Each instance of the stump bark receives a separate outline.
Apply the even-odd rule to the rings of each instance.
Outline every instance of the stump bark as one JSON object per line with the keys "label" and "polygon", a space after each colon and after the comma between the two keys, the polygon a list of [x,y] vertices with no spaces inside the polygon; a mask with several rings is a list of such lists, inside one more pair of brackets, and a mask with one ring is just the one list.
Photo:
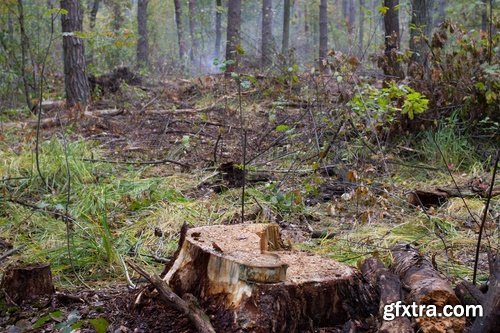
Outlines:
{"label": "stump bark", "polygon": [[233,225],[206,226],[188,230],[173,265],[163,278],[179,296],[189,292],[199,299],[211,317],[216,330],[222,332],[294,332],[310,330],[314,327],[325,327],[343,324],[349,320],[361,320],[377,312],[376,294],[370,285],[366,283],[358,271],[352,267],[309,253],[284,249],[277,224],[242,224]]}
{"label": "stump bark", "polygon": [[43,296],[51,296],[55,291],[52,280],[50,264],[46,263],[36,263],[38,264],[33,264],[18,266],[12,266],[8,267],[2,279],[1,288],[5,293],[8,301],[13,302],[17,304]]}
{"label": "stump bark", "polygon": [[[402,283],[409,291],[406,300],[407,303],[414,302],[418,305],[435,305],[437,310],[441,313],[445,305],[459,305],[460,302],[449,284],[434,268],[432,264],[429,260],[419,253],[418,249],[406,244],[401,244],[396,246],[392,250],[392,254],[394,259],[392,269],[400,278]],[[420,332],[463,332],[465,325],[465,318],[453,317],[429,317],[423,316],[415,319],[420,328]]]}

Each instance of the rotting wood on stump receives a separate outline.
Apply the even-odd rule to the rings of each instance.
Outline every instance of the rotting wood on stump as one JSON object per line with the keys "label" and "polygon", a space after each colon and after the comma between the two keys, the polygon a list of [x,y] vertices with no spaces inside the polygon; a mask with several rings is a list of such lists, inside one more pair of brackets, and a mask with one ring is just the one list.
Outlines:
{"label": "rotting wood on stump", "polygon": [[35,263],[37,264],[22,265],[16,266],[10,265],[6,270],[2,279],[1,288],[6,294],[7,301],[16,303],[17,304],[43,296],[51,296],[55,291],[53,284],[50,264],[46,263]]}
{"label": "rotting wood on stump", "polygon": [[[408,244],[398,244],[392,250],[392,254],[394,259],[392,269],[399,276],[404,287],[410,290],[406,298],[407,303],[414,302],[418,305],[435,305],[438,312],[442,311],[444,305],[459,305],[460,302],[449,284],[434,268],[429,260],[419,253],[418,249]],[[425,317],[416,317],[416,321],[420,328],[420,332],[463,332],[465,324],[465,318],[451,317],[447,318],[443,317]]]}
{"label": "rotting wood on stump", "polygon": [[222,332],[295,332],[309,330],[313,327],[323,327],[343,324],[350,319],[361,320],[377,312],[376,295],[371,286],[365,282],[360,273],[354,268],[310,253],[283,250],[278,224],[239,224],[198,227],[189,230],[174,263],[164,279],[179,296],[189,292],[199,299],[211,317],[216,330]]}
{"label": "rotting wood on stump", "polygon": [[363,274],[374,287],[375,285],[380,294],[379,311],[379,315],[381,324],[378,331],[382,333],[414,333],[410,319],[406,317],[397,317],[390,321],[383,319],[385,306],[392,303],[403,300],[401,283],[399,277],[393,273],[377,258],[373,257],[366,259],[361,266],[361,270]]}

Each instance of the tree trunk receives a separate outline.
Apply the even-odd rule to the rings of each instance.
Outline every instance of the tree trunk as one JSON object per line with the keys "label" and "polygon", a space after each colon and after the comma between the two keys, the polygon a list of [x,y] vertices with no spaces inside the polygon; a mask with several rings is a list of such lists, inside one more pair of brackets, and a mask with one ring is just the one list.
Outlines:
{"label": "tree trunk", "polygon": [[488,4],[489,0],[482,0],[481,9],[481,29],[483,32],[487,32],[488,30],[488,26],[487,28],[488,22]]}
{"label": "tree trunk", "polygon": [[355,24],[356,9],[355,6],[355,0],[349,0],[349,4],[348,23],[348,33],[351,34],[353,33]]}
{"label": "tree trunk", "polygon": [[384,58],[380,66],[383,70],[385,75],[393,78],[400,79],[404,79],[404,74],[400,64],[397,60],[400,43],[399,16],[399,0],[384,0],[384,6],[388,8],[388,9],[384,16],[385,40],[385,45]]}
{"label": "tree trunk", "polygon": [[[396,246],[392,249],[392,253],[394,260],[392,270],[400,277],[402,284],[409,289],[409,293],[407,297],[407,303],[414,302],[418,305],[436,305],[437,311],[442,312],[444,306],[447,305],[455,306],[461,304],[447,281],[440,276],[439,272],[436,271],[430,261],[419,253],[418,249],[406,244],[401,244]],[[442,328],[448,328],[448,331],[459,332],[463,331],[465,324],[465,317],[431,317],[423,316],[415,319],[420,328],[420,332],[445,332]]]}
{"label": "tree trunk", "polygon": [[179,58],[182,63],[186,53],[186,46],[184,37],[184,33],[182,21],[182,9],[180,0],[174,0],[175,12],[175,18],[177,29],[178,44],[179,50]]}
{"label": "tree trunk", "polygon": [[139,67],[148,67],[149,63],[148,31],[147,26],[147,9],[149,0],[138,0],[137,15],[138,34],[139,36],[137,44],[137,63]]}
{"label": "tree trunk", "polygon": [[221,35],[222,35],[221,31],[222,11],[223,10],[222,5],[222,0],[216,0],[216,9],[215,30],[216,35],[215,42],[215,58],[219,59],[220,58],[221,50]]}
{"label": "tree trunk", "polygon": [[438,15],[435,23],[434,26],[437,26],[445,21],[446,17],[446,0],[438,0],[436,4],[437,5],[437,9]]}
{"label": "tree trunk", "polygon": [[[284,0],[283,24],[282,48],[281,51],[283,55],[286,55],[288,51],[289,47],[290,24],[290,9],[291,5],[290,0]],[[305,21],[307,22],[307,17],[306,15]]]}
{"label": "tree trunk", "polygon": [[90,96],[88,79],[87,80],[85,57],[83,39],[75,35],[75,33],[81,33],[83,28],[82,20],[83,18],[79,0],[60,0],[61,8],[67,11],[67,15],[61,15],[62,30],[63,36],[63,53],[65,80],[66,101],[68,106],[72,106],[76,104],[86,105],[89,101]]}
{"label": "tree trunk", "polygon": [[[96,17],[99,9],[100,1],[102,0],[94,0],[92,3],[91,9],[89,15],[89,19],[90,31],[93,32],[95,28],[96,22]],[[90,50],[89,54],[88,61],[89,64],[93,64],[95,56],[94,52],[94,48],[90,42]]]}
{"label": "tree trunk", "polygon": [[361,274],[355,269],[329,259],[301,251],[284,250],[278,224],[239,224],[230,226],[224,225],[199,227],[188,230],[173,262],[163,279],[167,282],[178,295],[190,293],[199,299],[204,306],[217,332],[250,332],[259,333],[312,331],[314,327],[334,326],[345,323],[350,319],[357,320],[369,317],[377,311],[376,296],[372,287],[363,281]]}
{"label": "tree trunk", "polygon": [[362,56],[364,52],[363,48],[364,30],[364,24],[365,4],[365,0],[359,0],[359,7],[360,5],[359,12],[359,29],[358,42],[359,54]]}
{"label": "tree trunk", "polygon": [[112,28],[114,32],[118,32],[121,28],[123,24],[124,20],[121,3],[120,1],[113,1],[112,4],[112,18],[113,16],[112,23]]}
{"label": "tree trunk", "polygon": [[273,47],[272,24],[273,13],[272,12],[272,0],[262,0],[262,27],[261,63],[262,68],[268,67],[272,62],[271,56]]}
{"label": "tree trunk", "polygon": [[227,65],[226,73],[234,72],[238,66],[239,56],[238,49],[240,41],[241,9],[241,0],[228,0],[227,10],[228,12],[227,33],[226,48],[226,62],[234,62]]}
{"label": "tree trunk", "polygon": [[426,41],[430,38],[432,26],[431,19],[431,14],[430,12],[432,5],[430,0],[411,0],[412,8],[412,16],[410,26],[410,35],[409,48],[412,53],[411,57],[411,61],[418,65],[412,70],[409,69],[409,74],[416,78],[423,78],[427,70],[427,57],[429,52],[429,48]]}
{"label": "tree trunk", "polygon": [[195,16],[197,15],[196,9],[196,5],[195,0],[189,0],[188,3],[189,24],[189,28],[191,41],[190,58],[191,62],[194,62],[196,56],[199,48],[199,43],[198,38],[196,34],[196,20]]}
{"label": "tree trunk", "polygon": [[327,4],[327,0],[321,0],[319,8],[319,67],[322,72],[325,68],[327,60],[328,44],[328,27]]}
{"label": "tree trunk", "polygon": [[18,0],[18,19],[21,38],[21,74],[23,82],[24,90],[25,97],[28,109],[31,110],[33,107],[31,99],[31,93],[28,81],[26,70],[26,66],[27,48],[29,48],[29,42],[25,30],[23,0]]}

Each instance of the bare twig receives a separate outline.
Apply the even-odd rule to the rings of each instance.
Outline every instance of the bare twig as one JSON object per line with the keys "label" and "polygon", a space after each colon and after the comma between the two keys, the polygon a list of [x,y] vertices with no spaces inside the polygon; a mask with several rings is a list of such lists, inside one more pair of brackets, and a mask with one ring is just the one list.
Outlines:
{"label": "bare twig", "polygon": [[84,158],[83,161],[91,162],[96,163],[98,162],[114,164],[138,165],[150,165],[165,164],[169,163],[178,165],[186,168],[190,168],[191,166],[187,164],[177,161],[169,159],[165,159],[148,161],[117,161],[113,160],[97,159],[90,159]]}
{"label": "bare twig", "polygon": [[8,257],[15,254],[16,253],[24,249],[26,247],[24,245],[14,248],[11,249],[7,251],[1,255],[0,256],[0,263]]}

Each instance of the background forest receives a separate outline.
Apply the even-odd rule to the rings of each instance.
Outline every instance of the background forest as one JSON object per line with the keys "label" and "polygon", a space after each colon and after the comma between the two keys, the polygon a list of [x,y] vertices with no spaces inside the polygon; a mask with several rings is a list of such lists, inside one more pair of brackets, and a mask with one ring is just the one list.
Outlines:
{"label": "background forest", "polygon": [[[0,271],[5,277],[15,264],[50,263],[55,287],[85,301],[60,300],[49,306],[22,307],[20,302],[0,296],[0,329],[12,332],[84,329],[100,332],[140,328],[146,332],[193,330],[185,316],[168,309],[158,319],[157,308],[148,303],[139,314],[128,312],[129,291],[142,281],[126,261],[132,259],[151,272],[160,273],[175,253],[181,226],[228,225],[243,223],[278,223],[287,245],[301,251],[308,251],[360,268],[365,259],[374,257],[389,266],[394,264],[393,245],[409,243],[431,260],[433,268],[456,289],[463,285],[500,300],[500,291],[485,293],[497,273],[490,259],[499,255],[500,185],[495,179],[500,143],[500,4],[491,0],[184,0],[2,0],[0,6]],[[379,325],[371,323],[366,331],[376,331]],[[469,318],[464,327],[475,327]],[[323,332],[338,332],[332,326]]]}

